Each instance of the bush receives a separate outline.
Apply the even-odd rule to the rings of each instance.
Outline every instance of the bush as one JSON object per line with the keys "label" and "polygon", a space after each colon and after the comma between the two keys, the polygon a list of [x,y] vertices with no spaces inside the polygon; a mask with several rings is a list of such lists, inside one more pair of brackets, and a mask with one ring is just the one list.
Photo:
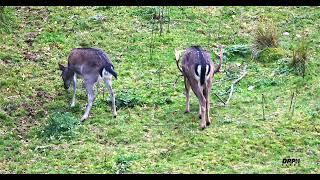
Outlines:
{"label": "bush", "polygon": [[79,133],[78,130],[80,122],[80,121],[69,113],[65,113],[63,114],[59,112],[54,112],[49,118],[49,122],[47,126],[42,130],[41,134],[44,139],[48,141],[54,140],[69,139],[73,138]]}

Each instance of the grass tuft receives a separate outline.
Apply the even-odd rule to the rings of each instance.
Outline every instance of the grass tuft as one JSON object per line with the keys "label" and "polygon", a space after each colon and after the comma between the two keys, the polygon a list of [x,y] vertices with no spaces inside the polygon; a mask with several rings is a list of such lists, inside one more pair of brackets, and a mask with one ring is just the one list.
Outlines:
{"label": "grass tuft", "polygon": [[308,55],[309,52],[308,43],[305,38],[304,36],[303,38],[300,42],[298,46],[298,47],[293,50],[293,54],[292,59],[291,66],[296,74],[301,76],[303,77],[305,76],[306,66],[309,59]]}
{"label": "grass tuft", "polygon": [[257,58],[258,57],[260,52],[267,48],[275,48],[279,46],[279,35],[278,30],[275,25],[273,21],[270,19],[269,19],[262,17],[259,22],[256,28],[254,37],[253,48],[253,54],[254,58]]}

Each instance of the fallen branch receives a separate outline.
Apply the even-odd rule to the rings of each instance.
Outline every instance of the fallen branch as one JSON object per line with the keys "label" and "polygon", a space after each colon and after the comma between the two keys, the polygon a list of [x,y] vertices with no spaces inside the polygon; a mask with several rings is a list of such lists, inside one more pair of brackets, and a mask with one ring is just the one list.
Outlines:
{"label": "fallen branch", "polygon": [[230,90],[229,97],[225,104],[228,104],[232,96],[234,90],[234,86],[244,77],[245,77],[247,73],[246,68],[246,66],[245,66],[242,74],[238,79],[234,80],[231,86]]}

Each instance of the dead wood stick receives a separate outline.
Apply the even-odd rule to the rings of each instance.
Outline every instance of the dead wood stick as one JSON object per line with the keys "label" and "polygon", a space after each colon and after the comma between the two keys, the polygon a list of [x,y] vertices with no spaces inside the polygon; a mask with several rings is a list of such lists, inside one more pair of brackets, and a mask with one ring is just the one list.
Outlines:
{"label": "dead wood stick", "polygon": [[225,103],[215,92],[214,95],[225,105],[226,105],[226,101]]}
{"label": "dead wood stick", "polygon": [[295,107],[297,95],[297,93],[295,93],[293,97],[294,101],[293,99],[292,107],[291,118],[290,118],[291,120],[294,114]]}
{"label": "dead wood stick", "polygon": [[262,104],[263,116],[263,120],[265,120],[265,113],[264,108],[265,110],[265,104],[264,106],[265,102],[264,94],[262,94]]}
{"label": "dead wood stick", "polygon": [[173,82],[173,87],[176,88],[176,85],[179,78],[183,76],[182,74],[180,75],[178,75],[174,83]]}
{"label": "dead wood stick", "polygon": [[232,96],[234,90],[234,86],[244,77],[245,77],[247,73],[246,68],[246,66],[245,66],[242,74],[238,79],[234,80],[231,86],[228,101],[227,99],[226,104],[228,104]]}
{"label": "dead wood stick", "polygon": [[293,92],[291,96],[291,100],[289,108],[289,111],[291,111],[292,104],[295,93]]}

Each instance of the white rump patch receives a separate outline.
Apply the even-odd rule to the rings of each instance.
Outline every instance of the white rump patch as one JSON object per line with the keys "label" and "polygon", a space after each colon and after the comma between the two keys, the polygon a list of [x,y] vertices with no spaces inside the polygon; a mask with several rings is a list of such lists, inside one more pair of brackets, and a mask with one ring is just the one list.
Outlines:
{"label": "white rump patch", "polygon": [[207,77],[207,75],[209,72],[209,65],[206,65],[206,72],[205,76],[206,74],[205,79],[208,80],[209,78],[209,74]]}
{"label": "white rump patch", "polygon": [[198,65],[197,68],[197,72],[200,77],[201,71],[201,65]]}
{"label": "white rump patch", "polygon": [[200,81],[201,67],[201,65],[199,65],[197,66],[197,70],[198,76],[195,72],[195,77],[197,81]]}
{"label": "white rump patch", "polygon": [[104,69],[106,68],[103,68],[102,73],[102,78],[105,79],[111,79],[112,77],[112,76],[109,72]]}

